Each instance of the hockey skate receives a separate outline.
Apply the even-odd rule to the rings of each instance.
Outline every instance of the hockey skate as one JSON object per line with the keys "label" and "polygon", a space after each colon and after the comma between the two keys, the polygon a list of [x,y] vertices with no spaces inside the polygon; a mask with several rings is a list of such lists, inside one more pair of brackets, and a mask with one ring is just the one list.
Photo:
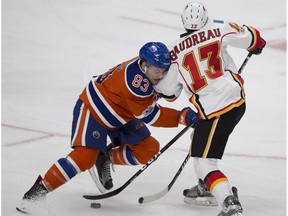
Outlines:
{"label": "hockey skate", "polygon": [[226,198],[223,203],[223,207],[222,211],[217,215],[219,216],[242,216],[242,214],[243,210],[241,205],[236,195],[231,195],[227,197]]}
{"label": "hockey skate", "polygon": [[193,204],[207,206],[217,206],[218,204],[215,197],[212,194],[208,189],[205,183],[200,179],[199,178],[198,184],[190,189],[185,189],[183,192],[184,198],[184,202],[189,204]]}
{"label": "hockey skate", "polygon": [[105,155],[101,153],[98,157],[96,162],[96,166],[100,182],[101,182],[105,189],[109,190],[110,189],[113,187],[113,182],[111,175],[111,165],[112,163],[109,157],[110,156]]}
{"label": "hockey skate", "polygon": [[49,192],[45,185],[43,184],[42,177],[39,175],[33,186],[31,187],[29,191],[24,194],[22,203],[17,207],[15,208],[19,211],[23,213],[29,213],[35,207],[38,202],[45,200],[46,196],[47,193]]}

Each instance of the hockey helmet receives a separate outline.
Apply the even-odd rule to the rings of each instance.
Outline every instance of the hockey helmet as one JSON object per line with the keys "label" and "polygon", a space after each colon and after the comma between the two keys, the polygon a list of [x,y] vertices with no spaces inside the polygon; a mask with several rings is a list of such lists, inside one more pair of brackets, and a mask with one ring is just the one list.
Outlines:
{"label": "hockey helmet", "polygon": [[183,25],[186,30],[198,30],[202,28],[207,23],[208,19],[208,13],[206,9],[202,3],[198,1],[191,1],[193,2],[189,2],[184,9],[181,16]]}
{"label": "hockey helmet", "polygon": [[140,62],[144,60],[147,62],[147,67],[149,67],[151,65],[155,66],[159,68],[168,69],[171,63],[171,58],[170,53],[167,47],[163,43],[159,42],[148,42],[141,48],[139,52],[139,56]]}

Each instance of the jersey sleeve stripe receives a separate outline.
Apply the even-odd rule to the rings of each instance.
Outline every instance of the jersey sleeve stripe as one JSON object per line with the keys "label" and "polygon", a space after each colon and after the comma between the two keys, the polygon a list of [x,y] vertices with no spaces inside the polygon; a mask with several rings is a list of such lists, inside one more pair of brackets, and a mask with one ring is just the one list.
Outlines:
{"label": "jersey sleeve stripe", "polygon": [[107,102],[101,94],[99,90],[97,88],[92,80],[89,84],[86,90],[89,101],[94,110],[99,116],[104,123],[109,127],[118,127],[126,123],[126,121],[119,116]]}
{"label": "jersey sleeve stripe", "polygon": [[160,110],[158,106],[157,105],[153,108],[155,109],[147,116],[140,119],[141,120],[147,124],[151,125],[159,118],[161,110],[160,112]]}
{"label": "jersey sleeve stripe", "polygon": [[246,26],[247,28],[250,32],[252,36],[252,40],[250,46],[246,49],[250,51],[251,51],[258,48],[259,46],[260,41],[261,37],[260,39],[260,35],[259,31],[250,26]]}

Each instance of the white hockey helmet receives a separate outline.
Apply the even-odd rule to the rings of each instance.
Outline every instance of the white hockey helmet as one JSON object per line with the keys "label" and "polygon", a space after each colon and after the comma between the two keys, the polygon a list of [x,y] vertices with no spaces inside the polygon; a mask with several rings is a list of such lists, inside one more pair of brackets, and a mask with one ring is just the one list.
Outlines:
{"label": "white hockey helmet", "polygon": [[181,16],[183,25],[186,30],[197,30],[201,29],[207,22],[208,20],[208,13],[206,9],[202,3],[198,1],[191,1],[193,2],[189,2],[184,9]]}

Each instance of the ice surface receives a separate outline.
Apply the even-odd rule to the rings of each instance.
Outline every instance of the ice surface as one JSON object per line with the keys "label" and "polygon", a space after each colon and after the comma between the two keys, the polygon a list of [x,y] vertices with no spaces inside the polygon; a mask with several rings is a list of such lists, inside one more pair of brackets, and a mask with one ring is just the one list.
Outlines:
{"label": "ice surface", "polygon": [[[136,56],[140,47],[148,41],[161,41],[167,44],[175,40],[182,31],[180,13],[187,2],[183,0],[152,1],[112,0],[108,1],[90,0],[2,0],[2,195],[2,215],[8,216],[21,215],[14,209],[24,194],[31,186],[39,174],[43,175],[54,162],[70,153],[70,130],[74,103],[91,76],[103,72],[121,62]],[[247,97],[247,112],[229,140],[224,158],[219,166],[229,178],[231,183],[237,186],[245,215],[256,216],[286,216],[286,0],[244,0],[240,1],[230,0],[210,1],[206,0],[205,3],[211,17],[254,26],[260,30],[268,45],[261,56],[252,56],[243,73]],[[99,201],[103,206],[99,209],[90,208],[91,201],[83,199],[81,195],[98,193],[88,173],[83,173],[49,195],[45,204],[41,211],[41,215],[69,216],[76,215],[163,215],[204,216],[217,215],[221,207],[210,208],[188,205],[183,202],[182,190],[196,184],[196,179],[191,158],[170,192],[160,200],[144,205],[137,204],[138,197],[160,191],[168,184],[186,156],[189,146],[189,134],[187,133],[118,196]],[[116,189],[142,167],[118,167],[113,175]],[[150,127],[151,131],[163,146],[179,132],[183,127],[168,129]],[[248,52],[237,49],[229,49],[239,67]],[[185,95],[173,103],[160,103],[177,109],[189,105]]]}

